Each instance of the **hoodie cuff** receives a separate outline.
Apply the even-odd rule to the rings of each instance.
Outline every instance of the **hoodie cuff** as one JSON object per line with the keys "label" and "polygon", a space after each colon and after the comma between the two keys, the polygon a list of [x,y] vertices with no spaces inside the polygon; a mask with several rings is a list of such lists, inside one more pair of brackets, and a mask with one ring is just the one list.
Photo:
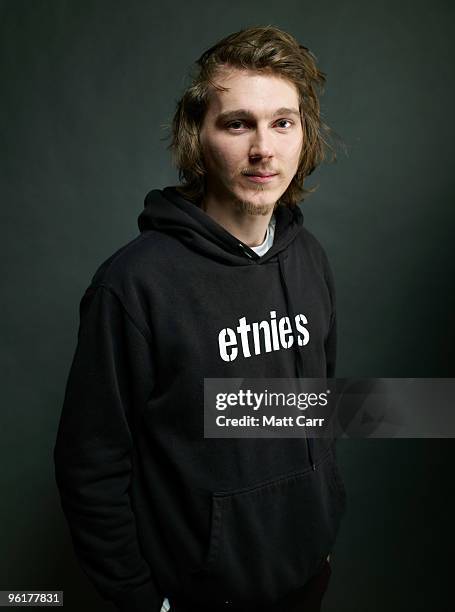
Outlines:
{"label": "hoodie cuff", "polygon": [[119,612],[160,612],[162,605],[162,601],[164,598],[159,596],[153,582],[150,581],[137,588],[120,594],[113,599],[113,602]]}

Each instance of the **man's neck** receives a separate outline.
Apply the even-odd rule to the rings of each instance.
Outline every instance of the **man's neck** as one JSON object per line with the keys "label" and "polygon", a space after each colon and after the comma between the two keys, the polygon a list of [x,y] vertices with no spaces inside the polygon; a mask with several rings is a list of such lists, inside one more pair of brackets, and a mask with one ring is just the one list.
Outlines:
{"label": "man's neck", "polygon": [[211,198],[205,198],[202,202],[201,209],[230,233],[244,243],[251,247],[255,247],[261,245],[264,241],[267,233],[267,229],[274,209],[273,205],[265,215],[257,215],[239,210],[232,204],[224,205]]}

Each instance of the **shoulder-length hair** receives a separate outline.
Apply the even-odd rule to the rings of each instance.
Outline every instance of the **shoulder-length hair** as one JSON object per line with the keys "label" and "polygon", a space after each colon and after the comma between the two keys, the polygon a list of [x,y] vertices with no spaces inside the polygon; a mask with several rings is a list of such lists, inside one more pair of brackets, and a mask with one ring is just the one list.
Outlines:
{"label": "shoulder-length hair", "polygon": [[227,89],[214,82],[220,68],[227,66],[280,75],[295,84],[298,91],[300,112],[303,130],[303,144],[297,171],[286,190],[277,203],[292,207],[305,197],[315,191],[317,187],[308,190],[304,188],[304,180],[327,156],[328,150],[332,151],[332,161],[336,159],[336,152],[326,137],[338,135],[322,120],[318,92],[323,93],[326,75],[316,67],[316,58],[308,48],[298,43],[293,36],[273,26],[251,27],[229,35],[204,52],[196,62],[197,73],[179,101],[172,122],[172,140],[169,148],[181,182],[176,188],[185,198],[198,203],[204,195],[206,170],[204,165],[199,135],[206,111],[211,87],[221,91]]}

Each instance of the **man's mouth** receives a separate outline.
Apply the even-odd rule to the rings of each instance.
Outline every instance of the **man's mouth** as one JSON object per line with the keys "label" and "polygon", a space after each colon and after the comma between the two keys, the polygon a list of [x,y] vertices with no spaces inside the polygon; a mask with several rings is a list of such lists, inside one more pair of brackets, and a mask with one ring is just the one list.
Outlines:
{"label": "man's mouth", "polygon": [[258,172],[256,173],[251,173],[245,174],[245,175],[247,179],[257,183],[263,183],[270,182],[272,179],[278,175],[275,173],[268,173]]}

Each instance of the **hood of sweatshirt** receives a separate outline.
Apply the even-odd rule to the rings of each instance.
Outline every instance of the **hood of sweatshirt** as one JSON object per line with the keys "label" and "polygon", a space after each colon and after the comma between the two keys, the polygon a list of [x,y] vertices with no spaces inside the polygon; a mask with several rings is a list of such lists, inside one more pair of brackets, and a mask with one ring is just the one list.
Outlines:
{"label": "hood of sweatshirt", "polygon": [[[179,194],[175,187],[170,186],[160,190],[156,189],[149,192],[146,196],[144,202],[144,209],[138,219],[138,226],[141,232],[148,230],[155,230],[175,237],[192,249],[199,251],[207,257],[220,260],[232,265],[249,265],[248,259],[259,259],[258,255],[247,245],[231,234],[202,210],[198,205],[187,200]],[[275,210],[276,225],[273,245],[261,259],[264,262],[284,251],[297,236],[303,225],[303,214],[298,206],[291,208],[279,206]]]}
{"label": "hood of sweatshirt", "polygon": [[164,595],[177,607],[205,610],[240,610],[289,609],[278,602],[293,592],[297,595],[332,550],[345,506],[345,492],[336,466],[334,448],[323,439],[304,437],[210,437],[204,435],[204,382],[206,378],[245,380],[334,376],[336,340],[334,285],[325,251],[304,225],[301,208],[276,207],[274,245],[261,257],[171,187],[149,191],[137,221],[141,233],[98,267],[81,301],[78,342],[70,372],[54,455],[60,492],[80,562],[102,595],[116,603],[119,610],[158,611]]}

